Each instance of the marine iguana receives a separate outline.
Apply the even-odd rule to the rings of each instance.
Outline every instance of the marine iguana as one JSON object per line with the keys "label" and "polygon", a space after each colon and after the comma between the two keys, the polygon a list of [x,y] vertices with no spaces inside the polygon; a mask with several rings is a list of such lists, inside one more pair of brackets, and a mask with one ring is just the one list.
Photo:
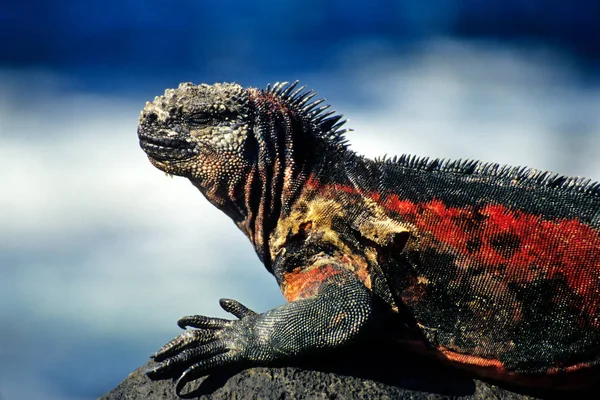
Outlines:
{"label": "marine iguana", "polygon": [[596,370],[600,360],[600,184],[581,178],[571,178],[532,169],[471,161],[433,160],[408,155],[372,160],[358,155],[347,147],[343,120],[298,83],[278,83],[263,90],[232,84],[196,85],[186,82],[147,103],[139,118],[138,137],[153,166],[169,174],[186,177],[250,239],[260,260],[276,279],[288,303],[259,315],[234,300],[221,299],[221,307],[239,319],[229,320],[198,315],[180,318],[180,328],[192,327],[164,346],[152,357],[160,364],[146,372],[151,379],[179,378],[175,388],[179,395],[187,383],[228,365],[267,365],[322,349],[331,349],[373,338],[387,338],[427,356],[470,370],[477,375],[519,385],[570,388],[593,383],[587,372]]}

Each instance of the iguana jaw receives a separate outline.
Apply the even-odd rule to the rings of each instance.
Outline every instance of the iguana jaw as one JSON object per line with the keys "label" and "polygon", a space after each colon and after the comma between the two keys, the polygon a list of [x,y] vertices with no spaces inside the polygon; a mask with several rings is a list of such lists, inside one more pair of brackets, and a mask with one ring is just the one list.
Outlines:
{"label": "iguana jaw", "polygon": [[186,176],[190,168],[185,166],[200,153],[200,145],[190,136],[188,127],[179,124],[175,125],[171,122],[177,119],[164,108],[165,96],[157,96],[153,102],[147,102],[140,115],[138,129],[138,137],[140,146],[147,155],[151,163],[157,168],[167,173],[182,176]]}
{"label": "iguana jaw", "polygon": [[156,168],[169,174],[189,177],[194,167],[197,163],[197,158],[200,153],[201,149],[198,143],[189,136],[186,136],[174,130],[162,129],[157,130],[151,129],[145,123],[138,126],[138,135],[140,146],[147,155],[149,160]]}
{"label": "iguana jaw", "polygon": [[189,136],[187,137],[173,130],[159,130],[155,135],[150,131],[139,129],[138,134],[141,148],[145,151],[150,158],[159,161],[178,161],[188,159],[199,154],[200,150],[198,144],[193,141]]}

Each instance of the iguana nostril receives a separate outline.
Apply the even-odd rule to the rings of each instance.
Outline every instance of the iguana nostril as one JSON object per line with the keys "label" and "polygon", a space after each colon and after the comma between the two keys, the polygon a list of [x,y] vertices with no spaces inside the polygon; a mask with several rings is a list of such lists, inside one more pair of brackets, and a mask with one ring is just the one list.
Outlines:
{"label": "iguana nostril", "polygon": [[145,116],[146,120],[151,124],[156,122],[158,118],[158,116],[155,112],[151,112],[147,114],[145,114]]}

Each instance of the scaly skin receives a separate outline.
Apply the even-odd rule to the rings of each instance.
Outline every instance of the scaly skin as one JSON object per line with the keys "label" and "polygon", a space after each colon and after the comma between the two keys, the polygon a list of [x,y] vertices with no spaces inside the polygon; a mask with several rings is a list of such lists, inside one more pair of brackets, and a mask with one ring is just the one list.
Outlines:
{"label": "scaly skin", "polygon": [[233,84],[201,85],[183,84],[148,103],[141,114],[138,132],[141,146],[154,166],[167,173],[187,177],[213,204],[227,214],[248,237],[268,271],[274,275],[288,303],[260,315],[232,300],[222,300],[221,306],[239,319],[233,321],[201,316],[184,317],[178,324],[190,328],[153,355],[159,365],[147,372],[152,379],[179,378],[176,389],[180,395],[186,383],[228,365],[267,365],[321,349],[339,347],[357,340],[393,340],[423,354],[470,370],[479,375],[522,385],[572,387],[594,383],[582,377],[600,362],[600,189],[597,183],[526,169],[471,162],[431,161],[408,156],[390,160],[368,160],[347,149],[339,116],[331,116],[319,102],[309,102],[315,93],[280,84],[262,91]]}

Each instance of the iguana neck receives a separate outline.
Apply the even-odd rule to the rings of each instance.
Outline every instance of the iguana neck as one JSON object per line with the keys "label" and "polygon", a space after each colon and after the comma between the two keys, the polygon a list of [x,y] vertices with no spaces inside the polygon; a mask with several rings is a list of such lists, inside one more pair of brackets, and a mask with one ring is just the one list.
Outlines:
{"label": "iguana neck", "polygon": [[343,150],[333,146],[322,137],[322,132],[316,132],[319,126],[289,104],[284,103],[275,93],[248,88],[249,108],[253,121],[248,145],[254,148],[248,152],[256,155],[248,171],[240,172],[244,176],[236,181],[229,192],[230,201],[221,209],[231,217],[252,242],[257,254],[268,270],[272,272],[272,264],[269,254],[269,237],[281,216],[289,211],[300,195],[306,180],[315,175],[321,175],[331,161],[343,157]]}

